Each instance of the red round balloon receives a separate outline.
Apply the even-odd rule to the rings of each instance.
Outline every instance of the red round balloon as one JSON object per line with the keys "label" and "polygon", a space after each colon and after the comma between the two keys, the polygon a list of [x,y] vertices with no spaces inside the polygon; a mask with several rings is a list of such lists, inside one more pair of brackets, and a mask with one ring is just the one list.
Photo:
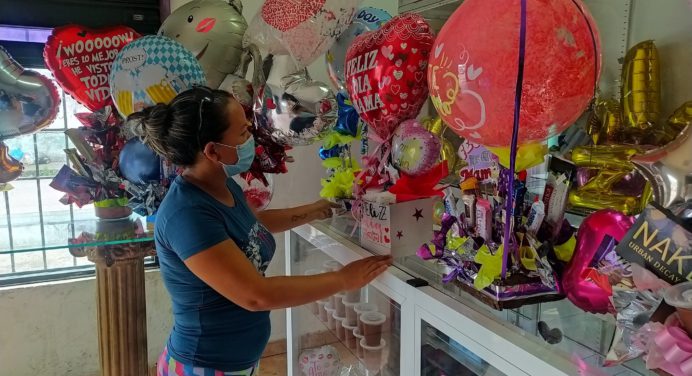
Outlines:
{"label": "red round balloon", "polygon": [[141,36],[134,30],[125,26],[116,26],[97,30],[79,25],[69,25],[53,29],[44,47],[44,61],[53,74],[58,84],[76,100],[92,111],[96,111],[112,103],[108,79],[112,63],[121,49],[128,43]]}
{"label": "red round balloon", "polygon": [[365,33],[355,38],[347,51],[345,73],[347,90],[354,107],[360,116],[378,136],[385,140],[402,121],[416,117],[420,111],[428,96],[425,71],[434,37],[429,25],[419,14],[405,14],[393,18],[377,30]]}
{"label": "red round balloon", "polygon": [[[428,67],[428,83],[432,101],[443,120],[460,135],[475,143],[493,147],[505,147],[511,145],[519,55],[521,0],[465,0],[445,24],[435,42]],[[518,141],[520,145],[545,139],[562,131],[574,123],[588,105],[593,96],[600,73],[600,41],[594,20],[580,0],[527,0],[526,44]]]}

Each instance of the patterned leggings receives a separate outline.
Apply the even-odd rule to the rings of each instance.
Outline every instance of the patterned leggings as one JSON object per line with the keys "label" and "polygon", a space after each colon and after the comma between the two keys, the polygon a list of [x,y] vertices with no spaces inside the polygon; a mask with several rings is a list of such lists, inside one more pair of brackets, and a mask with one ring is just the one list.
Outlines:
{"label": "patterned leggings", "polygon": [[259,371],[259,362],[252,367],[243,371],[225,372],[209,368],[201,367],[194,367],[194,366],[181,363],[171,357],[168,353],[168,349],[166,347],[159,358],[157,366],[157,376],[257,376]]}

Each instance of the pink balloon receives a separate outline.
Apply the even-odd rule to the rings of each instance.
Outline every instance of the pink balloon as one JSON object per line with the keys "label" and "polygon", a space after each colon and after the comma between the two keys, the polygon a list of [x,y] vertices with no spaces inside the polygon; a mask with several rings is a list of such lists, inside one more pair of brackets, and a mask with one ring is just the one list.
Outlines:
{"label": "pink balloon", "polygon": [[[512,135],[519,53],[520,0],[465,0],[444,25],[435,42],[428,67],[428,82],[431,99],[442,119],[461,136],[475,143],[486,146],[503,147],[510,145]],[[588,11],[579,0],[527,0],[526,46],[520,118],[519,145],[543,140],[562,131],[574,123],[590,102],[600,73],[600,41],[596,25]]]}
{"label": "pink balloon", "polygon": [[603,209],[589,215],[582,223],[578,231],[576,247],[572,259],[563,273],[562,286],[569,300],[578,307],[588,312],[597,313],[614,313],[614,308],[610,302],[609,294],[594,283],[585,279],[585,272],[591,265],[602,243],[607,236],[612,238],[619,243],[634,223],[635,218],[611,209]]}
{"label": "pink balloon", "polygon": [[416,120],[406,120],[397,127],[392,138],[392,158],[394,166],[400,171],[412,176],[418,176],[426,173],[438,162],[441,146],[440,139],[432,133],[427,130]]}

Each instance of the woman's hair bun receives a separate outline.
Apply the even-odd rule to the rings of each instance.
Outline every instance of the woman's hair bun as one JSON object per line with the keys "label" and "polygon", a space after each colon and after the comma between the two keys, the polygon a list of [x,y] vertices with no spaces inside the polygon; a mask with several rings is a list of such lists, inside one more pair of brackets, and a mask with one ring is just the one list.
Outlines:
{"label": "woman's hair bun", "polygon": [[167,104],[159,103],[132,114],[128,117],[127,121],[132,122],[135,126],[135,133],[142,138],[144,143],[146,144],[159,154],[165,157],[165,146],[162,142],[166,137],[171,125],[170,117],[171,115],[170,106]]}

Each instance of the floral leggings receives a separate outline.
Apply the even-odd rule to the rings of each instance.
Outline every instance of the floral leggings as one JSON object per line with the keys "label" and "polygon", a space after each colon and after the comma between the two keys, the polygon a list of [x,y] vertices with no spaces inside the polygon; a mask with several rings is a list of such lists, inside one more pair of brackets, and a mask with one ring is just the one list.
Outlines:
{"label": "floral leggings", "polygon": [[259,371],[259,362],[252,367],[242,371],[226,372],[204,367],[194,367],[194,366],[181,363],[171,357],[168,353],[168,349],[166,347],[159,358],[157,368],[157,376],[257,376]]}

